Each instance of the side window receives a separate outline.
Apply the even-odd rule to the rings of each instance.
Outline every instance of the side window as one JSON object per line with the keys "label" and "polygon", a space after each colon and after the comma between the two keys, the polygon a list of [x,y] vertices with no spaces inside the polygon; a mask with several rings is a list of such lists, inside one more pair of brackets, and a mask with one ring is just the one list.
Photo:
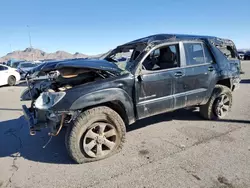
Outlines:
{"label": "side window", "polygon": [[228,46],[224,46],[220,47],[222,46],[218,46],[216,47],[220,49],[220,50],[227,58],[227,59],[231,60],[229,59],[233,59],[237,58],[237,54],[233,48],[234,47]]}
{"label": "side window", "polygon": [[205,62],[208,63],[214,63],[215,62],[211,53],[206,45],[204,43],[203,47],[204,45],[205,58]]}
{"label": "side window", "polygon": [[8,68],[0,65],[0,71],[5,70],[9,69]]}
{"label": "side window", "polygon": [[187,65],[197,65],[205,63],[204,55],[203,51],[203,47],[201,43],[184,43],[185,53],[186,57],[186,61]]}
{"label": "side window", "polygon": [[142,64],[144,69],[154,71],[154,70],[158,70],[169,69],[177,67],[180,65],[179,60],[179,45],[177,44],[175,45],[170,45],[159,48],[156,49],[149,54]]}

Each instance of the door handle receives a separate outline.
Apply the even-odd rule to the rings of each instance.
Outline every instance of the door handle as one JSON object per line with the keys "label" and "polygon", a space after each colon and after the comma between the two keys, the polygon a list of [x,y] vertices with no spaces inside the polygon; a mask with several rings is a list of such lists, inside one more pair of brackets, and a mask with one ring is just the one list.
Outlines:
{"label": "door handle", "polygon": [[212,67],[211,65],[209,68],[208,66],[208,71],[212,72],[214,69],[213,65]]}
{"label": "door handle", "polygon": [[183,76],[183,72],[177,72],[173,75],[175,75],[175,77],[182,77]]}

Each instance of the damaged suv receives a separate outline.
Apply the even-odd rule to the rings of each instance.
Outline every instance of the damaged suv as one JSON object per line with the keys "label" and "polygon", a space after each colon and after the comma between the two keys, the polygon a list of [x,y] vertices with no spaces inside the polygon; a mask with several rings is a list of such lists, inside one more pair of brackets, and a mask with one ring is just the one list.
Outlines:
{"label": "damaged suv", "polygon": [[[78,163],[91,162],[109,157],[120,150],[125,140],[126,127],[138,120],[158,114],[192,106],[200,107],[200,114],[206,119],[221,119],[229,112],[232,105],[232,92],[238,87],[240,79],[240,63],[235,45],[232,41],[215,37],[165,34],[160,34],[139,39],[119,46],[98,59],[76,59],[47,62],[30,71],[27,79],[28,87],[21,95],[21,100],[31,100],[31,108],[23,107],[24,115],[29,123],[31,135],[44,128],[50,128],[49,135],[54,136],[58,135],[63,126],[67,127],[65,139],[66,147],[70,156]],[[46,80],[37,83],[32,81],[33,77],[48,75]]]}

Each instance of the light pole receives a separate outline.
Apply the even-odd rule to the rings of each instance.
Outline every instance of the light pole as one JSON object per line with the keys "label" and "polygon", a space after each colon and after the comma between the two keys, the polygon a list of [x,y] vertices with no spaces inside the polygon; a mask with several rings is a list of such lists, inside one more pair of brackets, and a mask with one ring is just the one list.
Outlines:
{"label": "light pole", "polygon": [[[28,24],[27,26],[28,30],[29,40],[31,50],[32,50],[32,46],[31,39],[30,28]],[[32,61],[34,61],[34,54],[32,52]]]}
{"label": "light pole", "polygon": [[29,38],[30,48],[32,48],[31,38],[30,29],[29,25],[27,25]]}

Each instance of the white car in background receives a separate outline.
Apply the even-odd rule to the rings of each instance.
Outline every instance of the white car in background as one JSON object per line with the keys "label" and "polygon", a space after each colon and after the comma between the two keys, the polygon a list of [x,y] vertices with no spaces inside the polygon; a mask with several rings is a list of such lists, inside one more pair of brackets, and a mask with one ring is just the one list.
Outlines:
{"label": "white car in background", "polygon": [[8,85],[13,86],[19,81],[20,81],[20,75],[15,68],[12,68],[4,65],[0,65],[0,86],[4,85]]}

